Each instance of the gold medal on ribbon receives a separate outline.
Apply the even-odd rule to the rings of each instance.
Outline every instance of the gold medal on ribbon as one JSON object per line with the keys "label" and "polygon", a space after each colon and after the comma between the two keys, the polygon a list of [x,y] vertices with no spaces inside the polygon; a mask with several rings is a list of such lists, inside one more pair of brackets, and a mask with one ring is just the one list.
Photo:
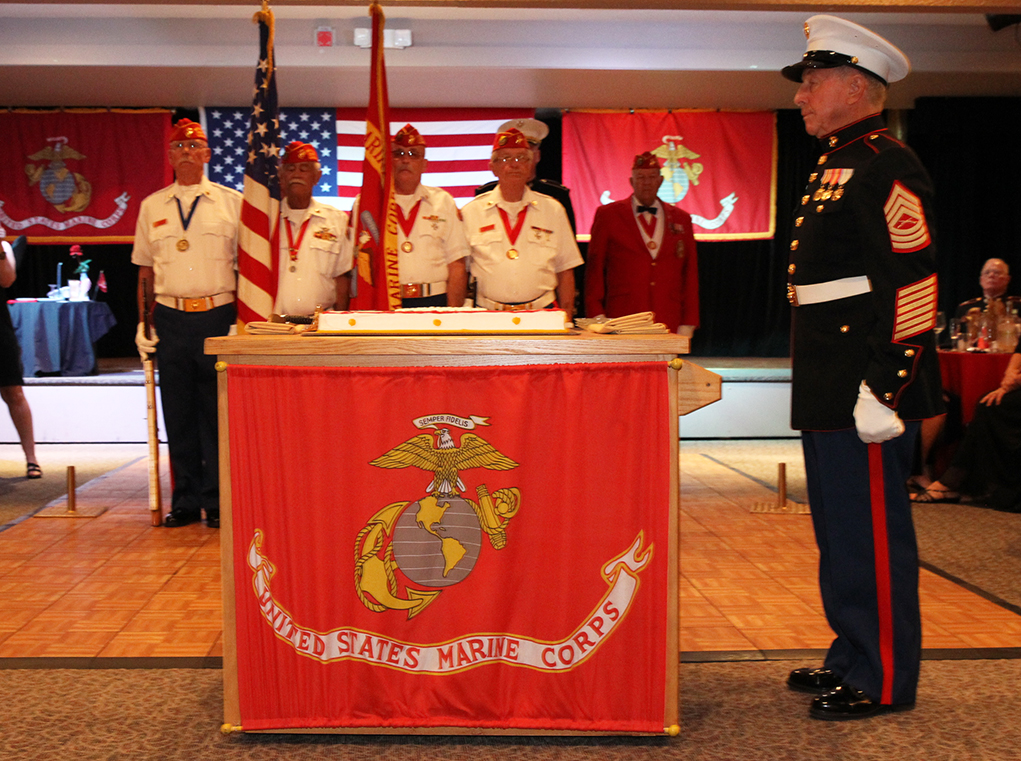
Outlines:
{"label": "gold medal on ribbon", "polygon": [[177,241],[176,246],[177,250],[183,252],[189,249],[190,245],[187,239],[182,238]]}
{"label": "gold medal on ribbon", "polygon": [[656,242],[652,240],[651,240],[646,243],[648,250],[654,250],[658,247]]}
{"label": "gold medal on ribbon", "polygon": [[519,258],[519,253],[516,249],[512,248],[507,251],[506,255],[510,260],[515,260]]}
{"label": "gold medal on ribbon", "polygon": [[834,192],[832,196],[833,200],[838,200],[842,197],[843,193],[843,186],[839,186]]}
{"label": "gold medal on ribbon", "polygon": [[410,241],[406,240],[401,245],[401,251],[405,253],[411,253],[414,247]]}

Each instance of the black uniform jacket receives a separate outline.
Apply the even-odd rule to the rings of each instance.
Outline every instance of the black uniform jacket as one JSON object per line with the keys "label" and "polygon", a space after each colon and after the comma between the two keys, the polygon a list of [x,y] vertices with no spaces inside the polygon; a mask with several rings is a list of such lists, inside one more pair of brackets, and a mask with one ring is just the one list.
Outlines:
{"label": "black uniform jacket", "polygon": [[888,133],[878,113],[821,139],[823,153],[810,177],[794,219],[788,271],[789,285],[810,285],[864,275],[870,280],[871,292],[819,303],[797,305],[789,289],[792,306],[792,428],[804,430],[836,430],[854,427],[853,412],[861,380],[865,381],[878,399],[908,421],[930,417],[944,411],[933,329],[938,293],[936,278],[932,182],[914,153]]}

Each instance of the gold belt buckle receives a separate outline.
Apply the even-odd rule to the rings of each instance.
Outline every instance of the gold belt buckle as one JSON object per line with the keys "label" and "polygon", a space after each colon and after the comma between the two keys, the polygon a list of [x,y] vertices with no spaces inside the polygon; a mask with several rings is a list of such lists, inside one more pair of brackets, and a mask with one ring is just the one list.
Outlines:
{"label": "gold belt buckle", "polygon": [[420,298],[422,295],[422,289],[421,284],[415,283],[407,284],[402,286],[402,296],[405,298]]}
{"label": "gold belt buckle", "polygon": [[796,287],[792,284],[788,284],[787,289],[787,299],[792,306],[799,306],[797,296]]}
{"label": "gold belt buckle", "polygon": [[207,311],[206,299],[201,298],[185,299],[185,312],[192,312]]}

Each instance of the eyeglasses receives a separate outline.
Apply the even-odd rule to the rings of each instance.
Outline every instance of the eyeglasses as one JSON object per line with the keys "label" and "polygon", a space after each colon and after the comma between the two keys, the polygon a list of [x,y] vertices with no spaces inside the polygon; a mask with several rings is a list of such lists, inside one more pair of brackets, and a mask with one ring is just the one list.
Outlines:
{"label": "eyeglasses", "polygon": [[179,141],[171,142],[170,145],[171,150],[182,150],[185,148],[192,150],[198,150],[206,147],[206,143],[192,140],[194,141]]}
{"label": "eyeglasses", "polygon": [[392,157],[396,159],[403,158],[409,158],[420,159],[424,158],[424,153],[417,153],[410,149],[394,149],[392,152]]}
{"label": "eyeglasses", "polygon": [[502,157],[493,159],[493,163],[504,165],[513,163],[514,164],[520,164],[531,163],[533,157],[529,156],[514,156],[512,157]]}

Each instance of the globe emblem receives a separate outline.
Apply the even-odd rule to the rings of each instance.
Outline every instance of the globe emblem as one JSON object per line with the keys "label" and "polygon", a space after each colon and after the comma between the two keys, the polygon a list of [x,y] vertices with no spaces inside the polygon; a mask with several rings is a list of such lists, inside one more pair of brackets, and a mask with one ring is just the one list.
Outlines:
{"label": "globe emblem", "polygon": [[662,200],[669,204],[674,204],[682,200],[686,195],[690,186],[690,181],[688,176],[675,160],[669,160],[664,168],[663,173],[666,180],[661,187],[659,195]]}
{"label": "globe emblem", "polygon": [[448,587],[463,581],[470,573],[478,559],[481,548],[482,533],[478,518],[470,503],[459,497],[427,496],[409,505],[398,518],[393,532],[392,545],[395,561],[402,572],[415,583],[431,587]]}
{"label": "globe emblem", "polygon": [[54,205],[60,204],[70,199],[76,190],[74,175],[62,167],[54,168],[50,166],[42,173],[39,184],[40,190],[47,201]]}

